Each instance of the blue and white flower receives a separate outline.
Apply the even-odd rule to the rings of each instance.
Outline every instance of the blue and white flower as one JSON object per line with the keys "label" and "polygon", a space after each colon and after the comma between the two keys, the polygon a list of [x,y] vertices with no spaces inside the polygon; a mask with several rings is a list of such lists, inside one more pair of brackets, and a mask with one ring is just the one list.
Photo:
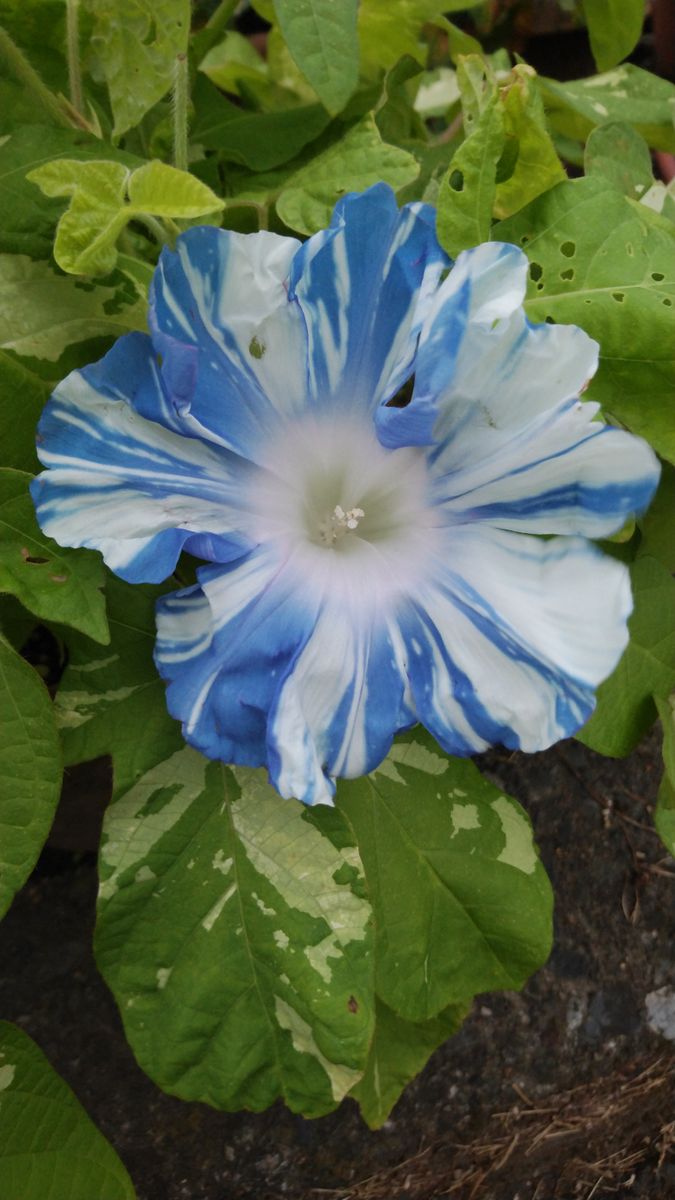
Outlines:
{"label": "blue and white flower", "polygon": [[468,756],[496,743],[529,751],[541,749],[581,727],[594,707],[594,688],[612,671],[626,645],[631,596],[626,568],[586,540],[610,535],[649,502],[659,476],[655,457],[645,442],[595,420],[598,406],[577,397],[597,366],[598,346],[576,326],[530,325],[523,310],[528,260],[513,246],[492,242],[463,253],[451,269],[435,238],[433,210],[417,203],[398,211],[392,191],[380,185],[338,203],[331,226],[303,243],[267,232],[243,235],[210,227],[189,229],[161,259],[151,291],[150,335],[128,334],[98,363],[71,374],[56,388],[39,425],[39,454],[47,469],[34,484],[34,499],[43,530],[64,545],[98,547],[112,570],[130,582],[162,580],[171,574],[182,548],[206,561],[195,584],[159,600],[156,663],[168,686],[168,710],[183,723],[185,738],[210,758],[266,767],[279,792],[311,803],[330,800],[336,776],[360,776],[379,765],[397,731],[421,721],[450,753]]}

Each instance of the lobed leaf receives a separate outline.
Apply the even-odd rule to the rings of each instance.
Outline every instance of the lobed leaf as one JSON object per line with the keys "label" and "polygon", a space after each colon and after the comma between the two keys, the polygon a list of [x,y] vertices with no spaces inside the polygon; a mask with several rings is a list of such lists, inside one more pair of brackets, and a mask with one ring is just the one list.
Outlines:
{"label": "lobed leaf", "polygon": [[[35,865],[52,823],[60,793],[62,766],[59,742],[48,692],[36,672],[12,648],[0,635],[0,916],[4,915],[15,894],[23,885]],[[4,1111],[4,1103],[0,1099],[0,1124]],[[2,1159],[0,1150],[0,1182],[2,1178]],[[2,1080],[2,1066],[0,1062],[0,1092]]]}
{"label": "lobed leaf", "polygon": [[587,397],[598,400],[610,415],[647,439],[662,456],[675,460],[675,343],[672,337],[673,306],[675,299],[675,233],[665,223],[657,225],[640,205],[634,205],[602,179],[593,177],[561,183],[492,230],[495,240],[522,245],[532,262],[525,309],[534,322],[548,320],[579,325],[600,344],[600,367],[588,390]]}

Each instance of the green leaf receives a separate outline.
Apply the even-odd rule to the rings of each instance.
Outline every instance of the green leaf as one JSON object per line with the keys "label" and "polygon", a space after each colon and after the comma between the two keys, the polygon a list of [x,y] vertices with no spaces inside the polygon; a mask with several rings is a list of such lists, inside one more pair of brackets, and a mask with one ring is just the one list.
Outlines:
{"label": "green leaf", "polygon": [[58,200],[47,198],[26,178],[29,172],[47,162],[66,157],[85,161],[109,156],[132,167],[141,161],[133,156],[114,149],[91,135],[81,132],[35,125],[16,129],[8,138],[0,143],[0,209],[2,216],[0,227],[0,252],[27,254],[34,258],[49,258],[52,252],[53,232],[62,208]]}
{"label": "green leaf", "polygon": [[109,574],[106,586],[107,606],[111,640],[104,654],[84,636],[68,635],[69,661],[54,702],[54,712],[61,735],[66,766],[82,762],[107,754],[112,754],[116,790],[128,788],[138,777],[175,752],[182,744],[179,725],[168,716],[165,700],[165,687],[158,675],[152,657],[156,632],[154,612],[156,598],[168,587],[132,586]]}
{"label": "green leaf", "polygon": [[[59,742],[48,692],[36,672],[0,636],[0,916],[4,915],[15,894],[26,881],[36,862],[52,823],[60,793],[62,766]],[[4,1110],[0,1102],[0,1122]]]}
{"label": "green leaf", "polygon": [[282,800],[266,782],[263,772],[210,763],[190,748],[183,748],[140,778],[107,809],[101,854],[101,880],[96,949],[98,964],[120,1006],[128,1039],[141,1066],[167,1092],[229,1110],[245,1107],[260,1111],[281,1095],[292,1110],[314,1117],[332,1110],[360,1078],[367,1058],[373,1019],[370,905],[363,899],[360,864],[346,825],[333,810],[311,816],[297,801]]}
{"label": "green leaf", "polygon": [[641,538],[637,553],[639,558],[646,555],[658,559],[670,572],[675,573],[675,467],[663,462],[660,484],[646,514],[640,521]]}
{"label": "green leaf", "polygon": [[71,203],[59,221],[53,256],[64,271],[76,274],[107,274],[114,269],[117,261],[116,241],[123,228],[133,218],[146,214],[172,218],[193,219],[222,209],[225,203],[208,187],[194,176],[156,160],[145,164],[131,172],[121,163],[106,160],[86,162],[62,158],[31,171],[28,176],[48,196],[71,196]]}
{"label": "green leaf", "polygon": [[113,1149],[92,1122],[69,1087],[56,1073],[40,1050],[24,1032],[7,1022],[0,1022],[0,1190],[5,1200],[134,1200],[135,1194],[130,1178]]}
{"label": "green leaf", "polygon": [[224,159],[245,165],[255,170],[263,171],[286,163],[323,132],[331,119],[321,104],[303,105],[276,112],[262,113],[244,113],[229,102],[214,87],[198,88],[201,101],[192,131],[193,139],[209,149],[218,150]]}
{"label": "green leaf", "polygon": [[64,550],[42,533],[37,523],[28,487],[31,475],[3,467],[0,471],[0,591],[15,595],[27,609],[39,618],[64,624],[87,634],[97,642],[107,644],[110,638],[105,612],[105,601],[101,589],[104,583],[104,571],[100,557],[96,552],[83,550]]}
{"label": "green leaf", "polygon": [[666,458],[675,459],[675,342],[672,335],[675,288],[675,231],[653,224],[649,217],[603,180],[592,178],[563,182],[493,229],[492,238],[524,247],[533,265],[525,307],[530,320],[540,323],[547,319],[581,326],[600,343],[600,368],[586,395],[600,402],[609,414],[645,438]]}
{"label": "green leaf", "polygon": [[576,737],[596,752],[615,757],[624,756],[631,752],[657,718],[653,696],[663,698],[675,687],[675,581],[665,567],[654,559],[642,556],[631,566],[634,610],[628,624],[630,641],[615,671],[598,689],[596,711]]}
{"label": "green leaf", "polygon": [[258,82],[269,78],[268,64],[254,48],[250,40],[234,30],[227,32],[223,40],[211,48],[199,64],[199,68],[216,86],[224,91],[240,95],[239,86],[240,80]]}
{"label": "green leaf", "polygon": [[413,106],[412,100],[407,86],[411,80],[420,74],[420,66],[413,58],[406,56],[387,72],[383,84],[382,95],[375,111],[375,118],[378,129],[384,141],[397,144],[417,138],[426,146],[426,129],[423,122]]}
{"label": "green leaf", "polygon": [[437,234],[440,243],[453,259],[459,252],[488,240],[496,191],[496,170],[504,145],[504,121],[498,98],[495,94],[478,117],[471,131],[455,152],[439,189],[437,219]]}
{"label": "green leaf", "polygon": [[9,354],[0,349],[0,442],[2,446],[3,458],[7,466],[21,470],[35,471],[39,467],[35,446],[35,428],[52,386],[18,362]]}
{"label": "green leaf", "polygon": [[113,137],[117,138],[139,122],[146,112],[162,99],[171,86],[176,55],[186,54],[190,23],[190,0],[84,0],[94,19],[91,45],[98,58],[107,82],[114,119]]}
{"label": "green leaf", "polygon": [[98,336],[117,337],[132,330],[144,330],[146,326],[146,306],[138,301],[133,304],[120,303],[121,294],[115,287],[86,283],[56,274],[46,263],[32,260],[24,255],[0,255],[0,350],[10,350],[20,355],[56,361],[68,346]]}
{"label": "green leaf", "polygon": [[673,126],[673,107],[675,100],[675,85],[631,64],[625,64],[607,73],[566,83],[546,78],[540,79],[550,120],[559,132],[569,137],[584,140],[593,126],[609,121],[625,121],[638,130],[653,148],[675,152],[675,130]]}
{"label": "green leaf", "polygon": [[503,182],[499,182],[499,171],[493,214],[498,217],[506,217],[519,210],[536,197],[567,177],[546,127],[543,106],[534,70],[522,63],[514,67],[506,84],[500,88],[500,101],[504,122],[505,140],[514,139],[517,153],[513,170]]}
{"label": "green leaf", "polygon": [[588,29],[591,47],[598,71],[605,72],[626,58],[635,47],[640,37],[645,15],[645,8],[643,0],[582,0],[582,9]]}
{"label": "green leaf", "polygon": [[364,1076],[350,1093],[359,1103],[361,1114],[371,1129],[378,1129],[383,1125],[405,1087],[422,1069],[435,1049],[456,1033],[468,1012],[469,1004],[452,1004],[436,1017],[424,1022],[412,1022],[404,1020],[378,999],[376,1003],[375,1030],[369,1053]]}
{"label": "green leaf", "polygon": [[675,691],[668,697],[656,697],[656,706],[663,730],[663,741],[664,775],[659,789],[654,817],[655,826],[664,844],[671,855],[675,856]]}
{"label": "green leaf", "polygon": [[275,0],[274,7],[279,26],[290,52],[298,67],[316,92],[326,109],[335,115],[343,109],[358,82],[359,48],[357,33],[357,0],[340,0],[339,5],[332,0]]}
{"label": "green leaf", "polygon": [[285,184],[277,202],[277,210],[281,219],[291,228],[307,234],[315,233],[329,224],[334,205],[341,196],[351,191],[361,191],[381,180],[398,189],[415,179],[419,173],[419,165],[410,153],[382,141],[373,115],[369,114],[349,130],[346,135],[291,175]]}
{"label": "green leaf", "polygon": [[600,125],[591,132],[585,149],[584,162],[585,173],[605,180],[632,200],[639,200],[653,184],[653,175],[651,157],[648,145],[642,136],[627,123],[615,121]]}
{"label": "green leaf", "polygon": [[545,962],[551,943],[551,889],[534,845],[529,820],[518,804],[485,780],[471,763],[441,755],[431,736],[419,728],[394,745],[388,757],[373,775],[354,781],[341,780],[336,802],[354,830],[375,916],[377,993],[388,1006],[409,1021],[427,1021],[452,1004],[464,1004],[471,995],[484,990],[521,987],[531,973]]}
{"label": "green leaf", "polygon": [[[381,0],[359,0],[358,29],[361,54],[361,68],[365,75],[379,77],[383,68],[390,69],[405,55],[409,55],[422,66],[426,65],[428,48],[421,39],[424,27],[429,24],[454,31],[454,27],[444,19],[443,14],[454,10],[471,8],[481,0],[390,0],[384,5]],[[475,51],[477,45],[472,39],[467,39]],[[469,52],[469,47],[462,44],[462,53]]]}

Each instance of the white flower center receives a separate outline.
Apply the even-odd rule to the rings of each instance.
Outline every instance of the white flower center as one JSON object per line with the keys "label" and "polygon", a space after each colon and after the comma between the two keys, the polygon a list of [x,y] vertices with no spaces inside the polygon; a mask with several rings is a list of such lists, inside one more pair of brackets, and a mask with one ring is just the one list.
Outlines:
{"label": "white flower center", "polygon": [[374,603],[419,579],[436,545],[436,513],[429,497],[425,451],[417,448],[385,449],[378,441],[371,423],[347,411],[342,420],[305,415],[269,440],[261,465],[264,469],[252,479],[244,499],[250,533],[260,545],[268,546],[281,563],[290,563],[301,575],[303,589],[314,585],[345,601],[350,597]]}

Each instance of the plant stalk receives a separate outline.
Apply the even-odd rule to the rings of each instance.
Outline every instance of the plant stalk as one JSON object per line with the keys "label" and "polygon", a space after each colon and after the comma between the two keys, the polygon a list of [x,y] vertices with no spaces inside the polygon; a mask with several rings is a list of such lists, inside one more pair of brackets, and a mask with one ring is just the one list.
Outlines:
{"label": "plant stalk", "polygon": [[239,0],[221,0],[221,2],[215,10],[207,22],[205,28],[209,30],[212,34],[217,35],[225,30],[230,20],[238,8]]}
{"label": "plant stalk", "polygon": [[48,88],[22,52],[16,45],[5,29],[0,26],[0,59],[4,61],[12,75],[26,88],[54,122],[63,127],[72,128],[73,124],[64,111],[58,99]]}
{"label": "plant stalk", "polygon": [[188,171],[188,114],[189,74],[188,59],[186,54],[178,54],[174,63],[173,102],[174,163],[177,169]]}
{"label": "plant stalk", "polygon": [[82,84],[79,45],[79,0],[67,0],[66,21],[67,54],[69,78],[69,91],[71,104],[78,113],[82,114],[83,104]]}

